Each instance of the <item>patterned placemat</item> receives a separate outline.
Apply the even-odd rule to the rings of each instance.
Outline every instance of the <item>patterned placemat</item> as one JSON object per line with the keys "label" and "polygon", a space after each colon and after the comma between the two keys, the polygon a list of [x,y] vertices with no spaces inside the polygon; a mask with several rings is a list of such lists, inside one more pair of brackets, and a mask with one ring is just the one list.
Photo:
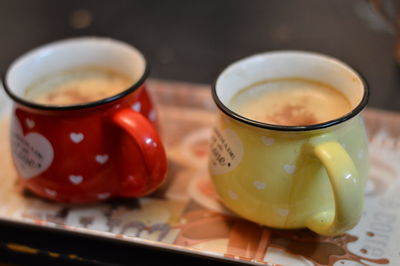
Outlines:
{"label": "patterned placemat", "polygon": [[354,229],[339,237],[323,237],[306,230],[277,230],[261,226],[239,218],[223,207],[219,202],[208,176],[207,169],[208,142],[216,110],[210,95],[209,86],[177,82],[151,80],[147,84],[157,107],[161,126],[161,134],[167,150],[169,165],[168,178],[164,185],[151,196],[138,199],[112,199],[103,203],[87,205],[68,205],[55,203],[43,200],[26,191],[18,182],[11,158],[8,141],[8,119],[6,110],[0,110],[3,115],[0,126],[0,219],[58,228],[69,231],[75,231],[165,248],[253,264],[290,265],[400,265],[399,245],[400,229],[396,222],[400,219],[400,114],[371,109],[367,109],[364,114],[370,141],[370,170],[369,179],[365,193],[365,207],[361,221]]}

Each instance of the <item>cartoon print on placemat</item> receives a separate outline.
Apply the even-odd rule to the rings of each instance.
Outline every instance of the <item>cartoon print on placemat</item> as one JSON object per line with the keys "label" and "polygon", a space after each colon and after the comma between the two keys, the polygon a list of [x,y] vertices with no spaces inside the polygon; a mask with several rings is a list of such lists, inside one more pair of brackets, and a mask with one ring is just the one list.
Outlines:
{"label": "cartoon print on placemat", "polygon": [[207,127],[208,128],[202,128],[198,130],[192,132],[183,138],[180,144],[180,150],[183,156],[185,156],[185,160],[187,160],[191,167],[197,166],[200,168],[206,167],[208,160],[208,156],[211,134],[212,136],[212,129]]}
{"label": "cartoon print on placemat", "polygon": [[[308,265],[307,261],[317,266],[328,265],[332,265],[336,262],[347,261],[357,262],[362,265],[369,265],[364,262],[370,262],[378,264],[388,264],[389,260],[385,258],[373,259],[355,254],[348,249],[348,244],[358,240],[358,237],[348,234],[344,234],[338,237],[328,237],[318,235],[308,230],[282,230],[267,228],[243,219],[226,215],[205,209],[193,201],[185,211],[184,215],[181,218],[183,222],[182,228],[174,244],[205,250],[224,253],[224,257],[262,263],[268,262],[275,263],[270,259],[278,257],[280,258],[275,262],[281,264],[286,260],[297,265]],[[279,250],[289,253],[291,257],[279,256]]]}
{"label": "cartoon print on placemat", "polygon": [[185,202],[173,202],[164,200],[148,198],[136,199],[114,199],[100,204],[85,206],[68,206],[63,207],[57,203],[48,202],[38,198],[33,194],[29,192],[25,195],[31,199],[31,207],[23,213],[22,216],[33,220],[37,223],[49,222],[69,229],[78,228],[112,233],[116,236],[133,237],[138,237],[144,239],[172,243],[175,239],[179,229],[176,222],[180,216],[184,207]]}

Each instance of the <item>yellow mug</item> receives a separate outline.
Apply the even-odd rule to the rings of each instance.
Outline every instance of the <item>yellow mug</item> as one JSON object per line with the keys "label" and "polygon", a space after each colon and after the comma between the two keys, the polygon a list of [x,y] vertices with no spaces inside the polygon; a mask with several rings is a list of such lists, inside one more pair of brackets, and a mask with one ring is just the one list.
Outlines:
{"label": "yellow mug", "polygon": [[[306,227],[319,234],[332,236],[340,234],[354,227],[358,222],[362,213],[364,188],[367,176],[368,164],[366,131],[360,114],[367,104],[369,92],[365,81],[355,70],[337,59],[316,53],[296,51],[277,51],[252,56],[241,60],[231,65],[220,74],[212,89],[213,98],[219,110],[218,119],[211,139],[210,150],[209,171],[216,189],[222,201],[230,210],[251,221],[274,228],[290,229]],[[266,124],[252,120],[232,111],[228,106],[231,98],[239,91],[259,81],[290,77],[298,77],[325,83],[341,91],[351,104],[352,111],[341,117],[324,123],[307,126],[285,126]]]}

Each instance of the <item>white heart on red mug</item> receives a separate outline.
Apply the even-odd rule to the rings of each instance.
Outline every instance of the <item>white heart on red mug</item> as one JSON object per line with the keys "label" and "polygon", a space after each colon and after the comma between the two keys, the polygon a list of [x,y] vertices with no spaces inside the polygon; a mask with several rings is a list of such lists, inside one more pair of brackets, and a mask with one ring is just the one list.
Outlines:
{"label": "white heart on red mug", "polygon": [[26,118],[25,121],[28,128],[32,129],[35,125],[35,121],[31,120],[33,119]]}
{"label": "white heart on red mug", "polygon": [[155,121],[157,116],[156,113],[156,111],[155,110],[151,110],[149,114],[149,118],[151,121]]}
{"label": "white heart on red mug", "polygon": [[104,164],[108,161],[109,157],[107,154],[98,154],[98,156],[97,154],[95,158],[96,162],[98,162],[100,164]]}
{"label": "white heart on red mug", "polygon": [[48,139],[42,135],[36,132],[32,132],[24,135],[21,125],[17,117],[15,116],[11,123],[11,141],[12,153],[16,167],[21,177],[25,179],[29,179],[38,176],[47,170],[53,162],[54,156],[54,151],[52,146]]}
{"label": "white heart on red mug", "polygon": [[139,102],[137,102],[131,106],[132,110],[137,111],[135,112],[140,112],[141,110],[141,103]]}
{"label": "white heart on red mug", "polygon": [[83,176],[79,175],[70,175],[69,178],[70,182],[76,185],[80,184],[80,182],[81,184],[83,180]]}
{"label": "white heart on red mug", "polygon": [[57,192],[53,190],[46,188],[45,191],[48,195],[53,197],[57,195]]}
{"label": "white heart on red mug", "polygon": [[105,199],[109,198],[111,195],[111,193],[106,193],[108,192],[105,193],[101,193],[97,195],[98,199],[104,200]]}
{"label": "white heart on red mug", "polygon": [[71,133],[70,134],[70,139],[75,143],[80,143],[84,138],[84,134],[82,133],[77,133],[73,132]]}

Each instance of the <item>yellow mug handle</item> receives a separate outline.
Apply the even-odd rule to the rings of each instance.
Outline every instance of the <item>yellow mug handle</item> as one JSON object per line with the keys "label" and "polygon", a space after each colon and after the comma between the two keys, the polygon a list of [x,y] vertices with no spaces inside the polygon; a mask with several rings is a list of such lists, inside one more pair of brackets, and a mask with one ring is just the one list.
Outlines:
{"label": "yellow mug handle", "polygon": [[329,177],[333,192],[335,206],[334,210],[327,210],[315,214],[306,221],[306,226],[313,231],[323,235],[333,236],[341,234],[355,226],[361,217],[363,205],[363,183],[353,162],[346,150],[329,134],[325,134],[314,138],[310,141],[312,152],[321,162],[324,166]]}

